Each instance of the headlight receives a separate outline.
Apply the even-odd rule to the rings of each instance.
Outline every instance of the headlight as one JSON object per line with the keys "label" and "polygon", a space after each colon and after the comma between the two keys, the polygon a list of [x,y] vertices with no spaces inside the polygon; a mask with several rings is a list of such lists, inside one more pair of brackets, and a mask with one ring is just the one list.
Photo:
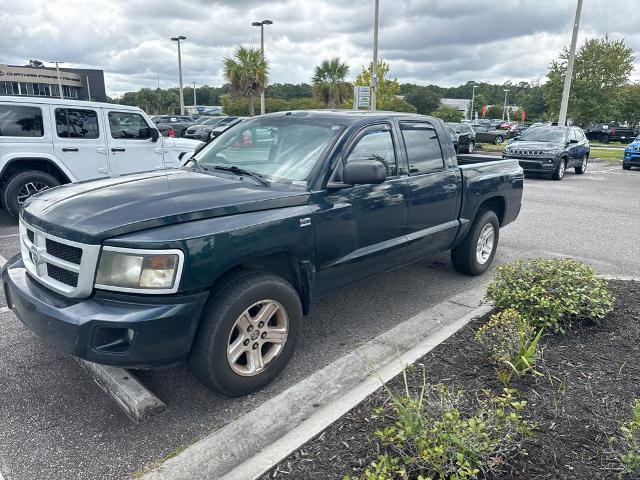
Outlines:
{"label": "headlight", "polygon": [[142,250],[111,247],[104,247],[101,255],[94,287],[108,290],[127,291],[141,293],[175,293],[179,284],[184,256],[181,250]]}

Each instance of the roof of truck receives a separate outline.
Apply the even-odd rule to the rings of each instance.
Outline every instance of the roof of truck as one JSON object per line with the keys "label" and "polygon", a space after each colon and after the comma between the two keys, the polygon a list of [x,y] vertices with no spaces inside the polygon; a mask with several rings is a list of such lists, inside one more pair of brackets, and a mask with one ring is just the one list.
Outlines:
{"label": "roof of truck", "polygon": [[141,111],[139,107],[111,103],[93,102],[81,100],[69,99],[64,99],[48,97],[30,96],[0,96],[0,102],[6,103],[27,104],[37,104],[60,105],[82,107],[105,108],[133,111]]}
{"label": "roof of truck", "polygon": [[264,115],[264,117],[275,117],[290,116],[293,118],[312,118],[353,124],[366,119],[388,119],[391,117],[398,117],[430,119],[434,118],[414,113],[386,111],[352,110],[343,110],[320,109],[316,110],[299,110],[275,112]]}

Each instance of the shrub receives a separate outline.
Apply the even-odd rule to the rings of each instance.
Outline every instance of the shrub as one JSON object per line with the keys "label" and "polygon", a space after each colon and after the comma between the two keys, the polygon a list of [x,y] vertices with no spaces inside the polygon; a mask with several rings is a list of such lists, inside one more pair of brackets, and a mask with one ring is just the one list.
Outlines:
{"label": "shrub", "polygon": [[488,322],[478,329],[476,333],[476,340],[490,351],[490,357],[496,365],[499,380],[503,383],[507,384],[516,377],[528,371],[538,373],[534,368],[538,355],[538,343],[544,329],[540,329],[537,333],[529,321],[513,309],[506,309],[492,316]]}
{"label": "shrub", "polygon": [[607,287],[605,280],[595,276],[595,272],[591,267],[571,259],[537,259],[526,261],[518,261],[498,267],[493,280],[487,289],[487,298],[493,301],[498,308],[503,309],[511,308],[527,319],[536,328],[547,328],[557,333],[561,333],[575,320],[589,320],[600,323],[613,308],[614,297]]}
{"label": "shrub", "polygon": [[487,399],[480,400],[476,410],[465,415],[465,397],[463,391],[449,391],[443,385],[423,384],[415,398],[407,393],[402,396],[391,395],[391,411],[388,418],[394,422],[374,433],[385,452],[369,465],[362,478],[366,480],[415,479],[470,479],[482,474],[498,471],[513,454],[522,450],[522,439],[530,430],[530,425],[520,416],[527,402],[517,400],[513,389],[504,389],[500,396],[492,396],[486,391]]}
{"label": "shrub", "polygon": [[632,418],[620,426],[621,437],[611,439],[615,444],[617,452],[616,453],[617,460],[620,466],[621,473],[626,474],[635,474],[640,473],[640,399],[636,399],[632,408]]}

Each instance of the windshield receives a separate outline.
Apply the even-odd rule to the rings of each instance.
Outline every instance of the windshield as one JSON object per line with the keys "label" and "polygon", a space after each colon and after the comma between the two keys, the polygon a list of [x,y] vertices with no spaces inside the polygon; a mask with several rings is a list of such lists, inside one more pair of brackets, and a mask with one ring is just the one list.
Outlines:
{"label": "windshield", "polygon": [[558,128],[547,128],[535,127],[537,128],[532,128],[526,131],[520,136],[519,140],[526,141],[536,141],[557,143],[561,143],[565,142],[566,136],[566,130]]}
{"label": "windshield", "polygon": [[340,125],[316,122],[284,116],[280,117],[259,118],[241,123],[228,129],[196,156],[199,164],[206,169],[211,169],[216,166],[229,167],[233,166],[256,173],[274,180],[305,181],[317,162],[331,145],[342,129]]}

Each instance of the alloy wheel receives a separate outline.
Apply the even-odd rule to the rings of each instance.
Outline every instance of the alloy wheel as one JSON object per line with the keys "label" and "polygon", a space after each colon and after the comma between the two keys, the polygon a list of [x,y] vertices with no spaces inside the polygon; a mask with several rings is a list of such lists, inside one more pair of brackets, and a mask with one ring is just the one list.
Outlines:
{"label": "alloy wheel", "polygon": [[493,251],[495,239],[495,231],[494,227],[491,223],[487,223],[482,229],[478,239],[476,250],[476,260],[480,265],[484,265],[489,259]]}
{"label": "alloy wheel", "polygon": [[24,184],[20,189],[17,194],[17,202],[20,207],[22,207],[26,200],[30,197],[35,194],[49,189],[51,187],[45,183],[37,181],[32,181]]}

